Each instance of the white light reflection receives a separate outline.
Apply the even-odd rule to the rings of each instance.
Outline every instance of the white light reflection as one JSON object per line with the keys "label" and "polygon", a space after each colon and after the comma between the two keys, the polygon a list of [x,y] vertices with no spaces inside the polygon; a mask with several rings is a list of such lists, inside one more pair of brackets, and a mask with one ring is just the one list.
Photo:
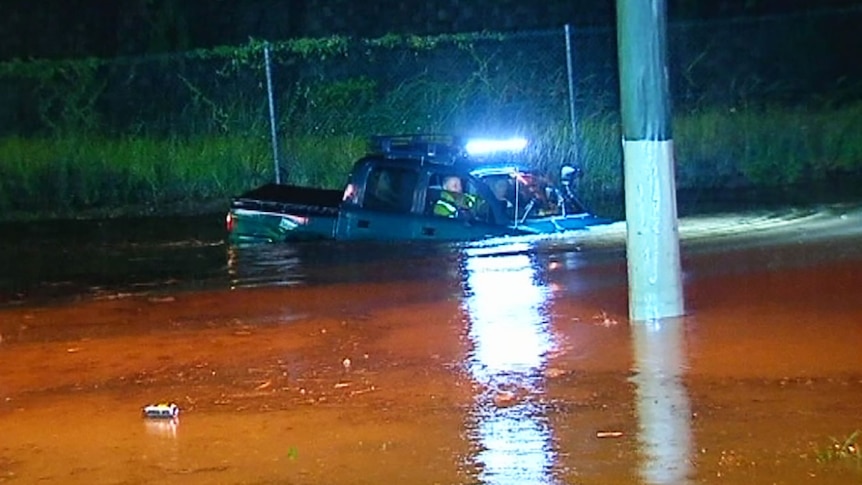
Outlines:
{"label": "white light reflection", "polygon": [[525,254],[507,254],[492,257],[478,256],[468,257],[466,263],[466,292],[465,305],[470,321],[469,337],[474,348],[467,365],[473,377],[486,391],[477,395],[472,412],[475,425],[475,437],[479,450],[475,459],[482,471],[480,477],[482,484],[540,484],[553,483],[551,472],[554,456],[551,434],[545,411],[535,398],[544,386],[542,374],[547,354],[554,346],[548,319],[544,309],[549,290],[540,283],[530,257]]}
{"label": "white light reflection", "polygon": [[177,435],[177,430],[179,422],[179,418],[174,417],[169,419],[155,419],[149,418],[144,420],[146,432],[150,435],[162,438],[176,439]]}
{"label": "white light reflection", "polygon": [[658,485],[663,484],[688,484],[691,468],[691,436],[690,421],[691,415],[689,399],[682,379],[686,370],[686,363],[683,342],[683,318],[667,318],[650,322],[631,324],[634,342],[636,373],[632,380],[637,386],[637,407],[640,424],[639,439],[645,456],[641,468],[641,474],[645,483]]}

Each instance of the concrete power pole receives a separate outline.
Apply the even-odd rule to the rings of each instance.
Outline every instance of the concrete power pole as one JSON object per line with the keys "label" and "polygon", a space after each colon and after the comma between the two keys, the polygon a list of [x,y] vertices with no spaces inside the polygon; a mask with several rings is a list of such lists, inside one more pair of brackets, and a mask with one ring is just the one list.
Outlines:
{"label": "concrete power pole", "polygon": [[666,0],[616,0],[618,48],[622,118],[625,204],[627,227],[627,249],[629,292],[629,316],[634,323],[684,315],[674,172],[673,148],[666,52]]}

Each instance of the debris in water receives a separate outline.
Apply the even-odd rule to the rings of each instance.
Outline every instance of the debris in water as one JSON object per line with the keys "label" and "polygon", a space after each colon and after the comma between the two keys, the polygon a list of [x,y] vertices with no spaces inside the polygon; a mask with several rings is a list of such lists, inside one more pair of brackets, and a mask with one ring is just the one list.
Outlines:
{"label": "debris in water", "polygon": [[609,327],[614,326],[618,324],[617,320],[609,317],[607,313],[603,310],[600,315],[596,315],[592,318],[597,321],[599,325],[601,325],[605,327]]}
{"label": "debris in water", "polygon": [[569,374],[569,371],[557,368],[549,368],[544,371],[544,377],[552,379],[563,376]]}
{"label": "debris in water", "polygon": [[173,403],[158,403],[144,406],[142,411],[144,416],[148,418],[170,419],[178,417],[179,412],[179,407]]}
{"label": "debris in water", "polygon": [[493,400],[494,404],[498,407],[508,407],[513,405],[517,403],[518,397],[515,392],[509,391],[500,391],[494,396]]}

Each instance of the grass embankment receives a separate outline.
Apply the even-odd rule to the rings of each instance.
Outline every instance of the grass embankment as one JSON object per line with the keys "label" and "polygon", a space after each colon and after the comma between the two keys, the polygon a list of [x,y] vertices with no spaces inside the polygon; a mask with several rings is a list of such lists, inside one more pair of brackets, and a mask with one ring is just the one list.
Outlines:
{"label": "grass embankment", "polygon": [[[77,136],[30,138],[9,137],[0,139],[0,220],[53,218],[108,217],[131,215],[197,213],[225,209],[229,197],[273,179],[272,145],[269,139],[254,137],[218,137],[183,139],[159,139],[135,137],[112,139]],[[354,158],[361,153],[364,141],[348,137],[322,140],[312,138],[288,140],[280,152],[291,154],[288,179],[292,183],[326,186],[341,185]],[[307,161],[299,165],[294,159]]]}
{"label": "grass embankment", "polygon": [[[113,216],[222,210],[230,196],[273,179],[271,140],[263,136],[156,139],[139,137],[112,139],[73,135],[48,138],[0,138],[0,220],[92,216]],[[862,170],[862,102],[827,109],[785,108],[738,109],[712,108],[674,114],[674,130],[677,188],[683,191],[713,192],[742,189],[772,191],[817,185],[846,176],[860,177]],[[354,136],[308,137],[281,140],[282,182],[332,188],[341,187],[353,161],[363,153],[366,140]],[[598,203],[620,197],[622,178],[619,121],[613,114],[589,116],[579,123],[576,156],[587,172],[580,187],[586,200]],[[548,168],[556,170],[557,148],[545,152]],[[552,128],[539,144],[551,147],[559,144]]]}
{"label": "grass embankment", "polygon": [[[731,197],[744,195],[762,200],[770,198],[786,201],[810,202],[820,197],[851,195],[858,198],[862,194],[862,142],[862,101],[844,106],[820,109],[771,107],[746,109],[710,108],[674,113],[673,133],[678,193],[700,199],[721,199],[724,203]],[[617,116],[603,116],[582,122],[579,127],[581,139],[580,158],[585,165],[586,174],[582,184],[585,199],[599,205],[621,203],[622,171],[619,122]]]}

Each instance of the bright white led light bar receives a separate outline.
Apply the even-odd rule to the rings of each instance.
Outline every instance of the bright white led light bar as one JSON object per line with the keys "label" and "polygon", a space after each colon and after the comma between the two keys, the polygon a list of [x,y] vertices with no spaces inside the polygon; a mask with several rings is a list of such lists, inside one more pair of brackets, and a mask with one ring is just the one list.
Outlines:
{"label": "bright white led light bar", "polygon": [[484,139],[475,139],[471,140],[466,144],[465,148],[468,153],[472,155],[477,155],[488,154],[498,152],[518,152],[523,150],[527,144],[527,140],[522,138],[513,138],[504,140]]}

